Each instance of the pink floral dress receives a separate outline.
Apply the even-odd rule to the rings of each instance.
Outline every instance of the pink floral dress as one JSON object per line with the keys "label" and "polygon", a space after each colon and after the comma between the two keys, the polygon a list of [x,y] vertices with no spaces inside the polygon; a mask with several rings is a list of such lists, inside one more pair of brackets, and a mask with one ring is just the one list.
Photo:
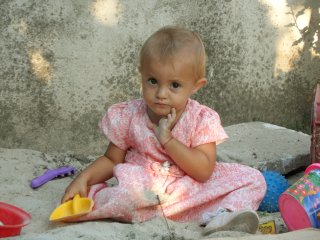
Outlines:
{"label": "pink floral dress", "polygon": [[[201,221],[203,213],[216,211],[220,207],[235,211],[243,209],[250,209],[257,210],[266,192],[266,184],[263,176],[258,170],[234,163],[217,163],[210,179],[203,183],[196,181],[179,168],[167,154],[164,147],[160,144],[155,135],[147,126],[150,120],[147,114],[147,106],[143,98],[113,105],[103,118],[99,126],[111,142],[128,153],[123,164],[118,164],[113,170],[114,177],[118,180],[119,185],[109,188],[106,183],[97,184],[91,187],[88,197],[92,198],[95,203],[92,212],[82,217],[76,218],[71,221],[80,221],[107,218],[111,218],[122,222],[145,221],[162,215],[157,195],[159,196],[165,216],[172,220],[182,222]],[[225,141],[228,137],[221,125],[219,115],[211,109],[193,100],[189,99],[184,112],[172,130],[172,136],[190,148],[212,142],[220,143]]]}

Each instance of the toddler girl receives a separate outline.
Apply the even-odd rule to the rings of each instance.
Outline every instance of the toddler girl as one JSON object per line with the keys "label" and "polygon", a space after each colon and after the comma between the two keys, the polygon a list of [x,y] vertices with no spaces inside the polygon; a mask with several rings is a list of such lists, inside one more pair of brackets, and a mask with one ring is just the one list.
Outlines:
{"label": "toddler girl", "polygon": [[[205,234],[221,230],[241,230],[254,233],[258,227],[258,218],[253,210],[257,210],[266,192],[266,185],[263,175],[257,170],[237,164],[216,162],[216,145],[228,139],[228,137],[221,125],[219,115],[211,109],[188,98],[206,84],[205,73],[206,55],[202,41],[196,33],[182,28],[169,26],[159,29],[144,44],[140,53],[140,64],[138,68],[142,77],[143,98],[113,105],[103,118],[99,126],[110,141],[104,156],[100,157],[78,175],[76,179],[67,187],[61,203],[73,198],[78,192],[82,198],[87,196],[87,186],[91,186],[88,197],[93,199],[95,203],[92,213],[71,220],[78,221],[106,218],[110,218],[125,222],[146,221],[162,215],[159,198],[166,218],[179,222],[202,221],[202,216],[215,211],[224,212],[210,221],[205,230]],[[105,181],[113,177],[118,180],[119,185],[109,188]]]}

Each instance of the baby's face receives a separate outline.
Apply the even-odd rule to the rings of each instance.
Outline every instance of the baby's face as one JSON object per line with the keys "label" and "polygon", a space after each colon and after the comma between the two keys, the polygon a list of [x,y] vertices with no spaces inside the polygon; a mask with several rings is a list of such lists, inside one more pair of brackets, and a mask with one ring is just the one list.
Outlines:
{"label": "baby's face", "polygon": [[175,108],[178,116],[183,112],[189,97],[192,93],[194,93],[196,81],[190,59],[190,57],[183,56],[172,63],[170,62],[161,62],[154,60],[147,60],[143,68],[138,68],[142,76],[143,97],[149,108],[149,110],[153,116],[165,117],[171,112],[171,108]]}

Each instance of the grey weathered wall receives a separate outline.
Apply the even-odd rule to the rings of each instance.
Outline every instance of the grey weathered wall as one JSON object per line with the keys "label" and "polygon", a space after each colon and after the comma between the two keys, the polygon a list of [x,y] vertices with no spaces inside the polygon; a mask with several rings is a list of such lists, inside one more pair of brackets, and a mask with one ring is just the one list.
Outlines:
{"label": "grey weathered wall", "polygon": [[140,77],[137,70],[139,49],[148,36],[160,27],[166,25],[178,25],[197,31],[203,40],[208,54],[207,70],[208,84],[198,93],[192,97],[217,111],[220,115],[224,126],[256,119],[284,126],[310,118],[310,113],[313,90],[320,81],[319,51],[318,42],[314,36],[319,27],[319,16],[320,0],[178,0],[174,1],[138,0],[39,0],[32,1],[22,0],[0,0],[0,147],[9,148],[26,148],[52,153],[77,152],[92,154],[100,154],[104,152],[108,143],[106,138],[100,131],[97,125],[107,109],[115,103],[141,97],[140,86]]}

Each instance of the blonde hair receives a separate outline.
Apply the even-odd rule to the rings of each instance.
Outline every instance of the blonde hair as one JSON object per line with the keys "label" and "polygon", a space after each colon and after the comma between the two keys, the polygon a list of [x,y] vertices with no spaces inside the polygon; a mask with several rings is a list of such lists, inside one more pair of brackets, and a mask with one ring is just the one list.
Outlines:
{"label": "blonde hair", "polygon": [[140,52],[139,56],[140,60],[140,67],[143,68],[143,65],[146,59],[153,59],[157,61],[164,62],[172,62],[177,58],[178,54],[185,50],[192,52],[193,56],[193,68],[195,76],[197,80],[205,77],[206,59],[206,55],[204,46],[202,41],[198,34],[192,31],[183,28],[172,26],[166,26],[161,28],[149,37],[143,45]]}

